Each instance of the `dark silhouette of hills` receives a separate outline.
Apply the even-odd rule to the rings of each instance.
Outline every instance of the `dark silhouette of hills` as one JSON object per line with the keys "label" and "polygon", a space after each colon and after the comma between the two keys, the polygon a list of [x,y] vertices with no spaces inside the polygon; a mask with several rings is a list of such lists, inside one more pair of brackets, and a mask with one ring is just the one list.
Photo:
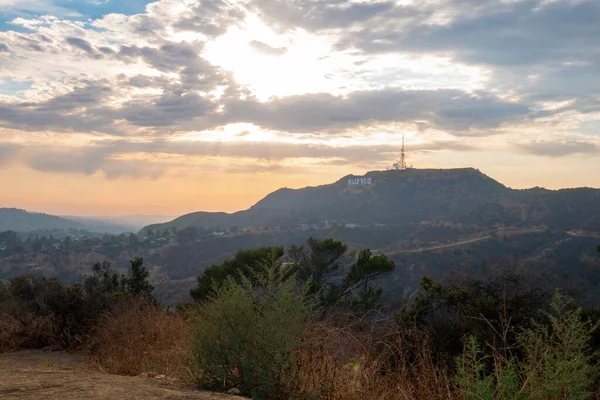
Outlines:
{"label": "dark silhouette of hills", "polygon": [[[435,170],[373,171],[361,177],[349,175],[332,184],[296,189],[280,189],[268,195],[247,210],[230,214],[201,212],[187,214],[165,224],[151,225],[143,229],[162,229],[175,227],[179,229],[191,226],[210,228],[218,227],[226,229],[232,226],[245,227],[272,226],[291,226],[301,224],[321,223],[325,221],[340,221],[359,224],[375,224],[408,223],[440,218],[446,218],[457,213],[463,213],[485,202],[497,201],[511,192],[508,188],[473,168]],[[371,184],[349,185],[348,180],[355,178],[370,178]]]}
{"label": "dark silhouette of hills", "polygon": [[[280,189],[268,195],[247,210],[229,214],[224,213],[197,212],[182,216],[168,223],[151,225],[143,229],[169,229],[175,227],[180,229],[192,226],[208,229],[228,229],[233,226],[242,227],[291,227],[303,224],[317,224],[331,221],[363,225],[386,224],[403,224],[434,220],[447,220],[455,223],[476,224],[482,226],[507,225],[545,225],[553,229],[574,229],[586,223],[596,225],[593,218],[600,215],[600,190],[588,188],[568,189],[554,191],[538,188],[514,191],[473,168],[459,169],[411,169],[404,171],[379,171],[369,172],[362,177],[349,175],[332,184],[298,189]],[[369,178],[370,184],[349,185],[348,179]]]}
{"label": "dark silhouette of hills", "polygon": [[98,220],[75,217],[73,219],[41,213],[29,212],[25,210],[13,208],[0,208],[0,232],[9,230],[22,233],[39,231],[68,230],[82,230],[90,232],[105,233],[120,233],[134,230],[125,226]]}
{"label": "dark silhouette of hills", "polygon": [[0,208],[0,231],[4,231],[11,230],[17,232],[27,232],[39,230],[56,230],[83,229],[87,228],[84,224],[55,216],[41,213],[32,213],[21,209],[11,208]]}

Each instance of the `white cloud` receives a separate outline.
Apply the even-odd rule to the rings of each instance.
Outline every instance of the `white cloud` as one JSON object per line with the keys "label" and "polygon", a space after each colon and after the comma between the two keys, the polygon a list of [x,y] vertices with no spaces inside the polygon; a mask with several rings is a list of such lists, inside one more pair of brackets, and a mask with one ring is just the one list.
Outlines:
{"label": "white cloud", "polygon": [[[18,16],[11,23],[29,31],[0,31],[0,77],[32,83],[17,96],[3,94],[0,98],[0,127],[23,132],[22,138],[44,131],[36,142],[69,135],[69,141],[98,136],[123,137],[144,142],[172,137],[195,138],[210,142],[237,142],[270,143],[272,151],[293,154],[296,145],[298,158],[320,157],[317,148],[360,147],[398,143],[399,133],[405,132],[413,145],[439,152],[438,142],[444,141],[448,151],[472,147],[471,137],[485,137],[485,147],[510,151],[505,143],[515,143],[523,153],[552,155],[557,142],[571,154],[585,152],[585,143],[597,143],[578,134],[581,124],[600,120],[600,60],[594,50],[600,6],[590,0],[564,2],[468,0],[391,1],[209,0],[161,0],[147,5],[145,12],[135,15],[109,14],[92,21],[70,21],[65,11],[44,0],[0,0],[0,6]],[[101,161],[114,163],[110,175],[118,177],[117,168],[133,168],[131,163],[102,156]],[[223,146],[229,153],[254,155],[255,146]],[[57,172],[68,167],[55,160],[37,165]],[[388,157],[384,151],[376,151],[369,160]],[[356,163],[356,157],[339,158]],[[149,147],[149,154],[163,149]],[[32,17],[30,11],[46,16]]]}

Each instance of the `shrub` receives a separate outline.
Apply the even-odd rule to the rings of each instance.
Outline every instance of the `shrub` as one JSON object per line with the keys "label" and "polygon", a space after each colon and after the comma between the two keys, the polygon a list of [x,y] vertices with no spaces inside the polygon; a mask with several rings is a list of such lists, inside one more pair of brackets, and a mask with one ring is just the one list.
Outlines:
{"label": "shrub", "polygon": [[243,276],[240,284],[230,278],[201,307],[195,322],[195,336],[192,350],[194,363],[198,373],[198,382],[202,387],[224,389],[236,387],[244,394],[259,398],[283,398],[288,394],[297,391],[297,351],[302,344],[302,335],[311,320],[312,306],[305,287],[297,288],[295,276],[289,274],[287,267],[272,257],[249,276]]}
{"label": "shrub", "polygon": [[189,359],[193,333],[191,321],[180,313],[174,313],[158,309],[146,301],[137,298],[126,301],[118,305],[115,310],[103,316],[94,330],[92,339],[88,349],[92,361],[107,372],[122,375],[138,375],[142,373],[157,374],[162,374],[191,382],[192,376],[188,369],[186,360]]}
{"label": "shrub", "polygon": [[[534,322],[532,328],[524,330],[518,336],[518,346],[524,355],[522,358],[512,355],[510,350],[505,357],[503,349],[494,349],[491,356],[484,354],[473,335],[467,339],[464,353],[457,360],[457,372],[456,379],[462,399],[488,399],[492,400],[525,399],[532,400],[555,399],[587,399],[592,397],[591,389],[598,374],[597,366],[592,365],[593,356],[589,348],[591,334],[598,327],[582,318],[582,311],[562,296],[557,291],[551,301],[551,312],[546,314],[549,323],[543,324]],[[492,373],[488,373],[487,362],[493,360]]]}
{"label": "shrub", "polygon": [[148,281],[148,273],[141,258],[135,258],[131,263],[130,271],[127,277],[116,274],[107,262],[95,264],[92,268],[94,276],[88,278],[83,285],[79,284],[64,285],[55,278],[25,275],[11,279],[8,284],[0,284],[0,339],[0,350],[20,348],[38,348],[52,346],[64,349],[74,349],[85,345],[90,337],[90,333],[102,315],[110,310],[125,299],[138,297],[154,304],[153,288]]}
{"label": "shrub", "polygon": [[429,346],[423,336],[419,333],[410,338],[387,320],[363,321],[352,318],[352,322],[336,323],[332,326],[330,322],[312,326],[306,334],[307,345],[302,348],[300,359],[300,379],[302,392],[324,400],[381,400],[385,399],[420,400],[452,400],[451,386],[446,370],[436,365]]}

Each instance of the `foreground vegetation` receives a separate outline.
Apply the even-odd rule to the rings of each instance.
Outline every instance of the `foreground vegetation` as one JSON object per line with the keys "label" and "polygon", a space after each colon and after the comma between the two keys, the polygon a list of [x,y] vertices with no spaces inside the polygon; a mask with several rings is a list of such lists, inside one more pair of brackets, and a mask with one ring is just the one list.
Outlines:
{"label": "foreground vegetation", "polygon": [[387,309],[381,304],[382,292],[378,282],[394,270],[394,263],[383,255],[374,255],[367,249],[355,254],[339,241],[310,239],[304,246],[293,246],[287,253],[280,247],[239,251],[235,257],[206,270],[191,293],[196,304],[182,304],[170,309],[157,305],[142,258],[132,259],[128,275],[117,275],[108,263],[96,264],[86,283],[64,286],[54,279],[28,276],[17,277],[0,286],[0,350],[48,347],[86,351],[97,365],[107,372],[126,375],[163,374],[213,390],[239,389],[242,394],[260,399],[577,399],[599,398],[598,385],[600,338],[598,331],[599,310],[581,308],[559,291],[540,290],[539,283],[505,269],[482,278],[450,283],[423,278],[418,295],[399,309]]}

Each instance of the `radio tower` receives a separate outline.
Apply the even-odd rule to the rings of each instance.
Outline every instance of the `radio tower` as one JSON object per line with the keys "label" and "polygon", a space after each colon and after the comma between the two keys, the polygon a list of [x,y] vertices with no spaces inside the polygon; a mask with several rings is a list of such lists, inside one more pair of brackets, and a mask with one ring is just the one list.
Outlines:
{"label": "radio tower", "polygon": [[401,156],[400,165],[400,169],[402,170],[406,170],[407,168],[405,158],[405,152],[404,137],[404,133],[403,131],[402,139]]}
{"label": "radio tower", "polygon": [[393,168],[396,170],[401,170],[403,171],[407,169],[405,157],[405,151],[404,138],[404,134],[403,132],[402,138],[401,157],[399,162],[394,163]]}

